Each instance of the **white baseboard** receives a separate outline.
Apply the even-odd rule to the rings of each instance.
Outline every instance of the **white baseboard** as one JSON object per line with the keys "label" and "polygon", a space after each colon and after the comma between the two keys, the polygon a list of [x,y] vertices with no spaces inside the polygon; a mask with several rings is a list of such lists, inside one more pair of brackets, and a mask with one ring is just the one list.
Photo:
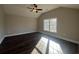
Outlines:
{"label": "white baseboard", "polygon": [[[62,39],[68,41],[78,44],[79,44],[79,41],[76,41],[65,37],[53,35],[50,36],[52,36]],[[22,33],[14,34],[6,35],[0,40],[0,44],[1,44],[4,38],[10,36],[14,36],[24,34],[31,33],[33,32],[28,32],[26,33]],[[44,32],[40,32],[41,33],[43,33],[49,35],[51,34],[48,34]]]}
{"label": "white baseboard", "polygon": [[36,32],[37,31],[32,31],[34,32],[28,32],[24,33],[12,34],[6,35],[0,39],[0,44],[1,44],[5,37],[13,36],[25,34]]}
{"label": "white baseboard", "polygon": [[[27,33],[23,33],[13,34],[5,35],[5,37],[13,36],[25,34],[31,33],[33,32],[25,32]],[[34,32],[36,32],[35,30]]]}
{"label": "white baseboard", "polygon": [[41,31],[40,33],[42,33],[53,36],[64,40],[74,43],[79,44],[79,41],[74,40],[64,37],[52,34],[52,35]]}

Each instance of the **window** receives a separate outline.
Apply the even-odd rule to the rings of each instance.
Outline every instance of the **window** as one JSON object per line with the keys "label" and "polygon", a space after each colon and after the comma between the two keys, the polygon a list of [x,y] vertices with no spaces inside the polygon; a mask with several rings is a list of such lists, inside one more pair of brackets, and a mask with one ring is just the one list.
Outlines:
{"label": "window", "polygon": [[57,32],[57,19],[55,18],[51,19],[50,20],[50,30],[48,31],[53,32]]}
{"label": "window", "polygon": [[49,31],[49,20],[44,20],[44,29],[45,31]]}
{"label": "window", "polygon": [[47,31],[53,32],[57,32],[57,18],[54,18],[50,19],[45,19],[44,22],[44,30]]}

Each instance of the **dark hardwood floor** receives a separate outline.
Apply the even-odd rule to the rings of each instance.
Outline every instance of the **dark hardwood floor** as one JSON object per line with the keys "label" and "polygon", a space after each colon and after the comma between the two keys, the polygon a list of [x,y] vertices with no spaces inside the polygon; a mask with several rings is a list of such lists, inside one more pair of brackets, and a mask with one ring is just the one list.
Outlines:
{"label": "dark hardwood floor", "polygon": [[[43,37],[47,38],[47,39],[55,42],[59,44],[60,45],[63,52],[63,53],[72,54],[77,54],[78,52],[78,44],[77,44],[70,42],[57,38],[47,35],[37,32],[33,32],[35,33],[32,33],[20,35],[8,37],[5,38],[0,46],[0,53],[3,54],[30,54],[33,50],[35,47],[39,53],[42,54],[42,52],[37,48],[36,47],[36,46],[40,40],[42,36]],[[48,40],[46,51],[45,53],[48,54],[49,52],[49,43],[50,43]],[[53,46],[53,45],[52,44],[52,46]]]}

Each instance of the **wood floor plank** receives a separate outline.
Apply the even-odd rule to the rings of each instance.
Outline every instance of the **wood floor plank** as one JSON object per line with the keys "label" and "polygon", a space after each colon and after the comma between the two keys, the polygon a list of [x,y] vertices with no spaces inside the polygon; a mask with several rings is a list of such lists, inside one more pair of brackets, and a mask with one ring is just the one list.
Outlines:
{"label": "wood floor plank", "polygon": [[[45,37],[49,40],[59,43],[64,53],[71,54],[73,53],[74,54],[78,53],[78,44],[72,43],[72,42],[70,42],[57,38],[48,35],[46,35],[42,33],[39,33],[39,32],[34,32],[35,33],[23,34],[23,35],[11,36],[11,37],[7,37],[3,40],[2,44],[0,45],[0,52],[1,54],[30,54],[38,43],[41,38],[41,37]],[[49,43],[50,44],[50,42]],[[47,49],[48,49],[48,48]],[[48,50],[47,50],[48,51]],[[48,53],[48,52],[47,53]]]}

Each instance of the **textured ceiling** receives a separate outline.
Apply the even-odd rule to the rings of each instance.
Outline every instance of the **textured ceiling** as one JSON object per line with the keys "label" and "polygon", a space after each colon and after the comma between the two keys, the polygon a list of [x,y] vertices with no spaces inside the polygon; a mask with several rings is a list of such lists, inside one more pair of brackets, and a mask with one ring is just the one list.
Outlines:
{"label": "textured ceiling", "polygon": [[5,5],[7,4],[3,5],[4,12],[7,14],[12,15],[16,15],[29,17],[38,18],[36,17],[41,16],[39,15],[50,10],[60,7],[66,7],[79,9],[79,5],[75,5],[67,4],[37,4],[38,6],[38,8],[42,8],[44,10],[39,12],[40,13],[30,12],[29,8],[28,10],[27,7],[31,7],[33,5],[29,4],[9,4]]}

